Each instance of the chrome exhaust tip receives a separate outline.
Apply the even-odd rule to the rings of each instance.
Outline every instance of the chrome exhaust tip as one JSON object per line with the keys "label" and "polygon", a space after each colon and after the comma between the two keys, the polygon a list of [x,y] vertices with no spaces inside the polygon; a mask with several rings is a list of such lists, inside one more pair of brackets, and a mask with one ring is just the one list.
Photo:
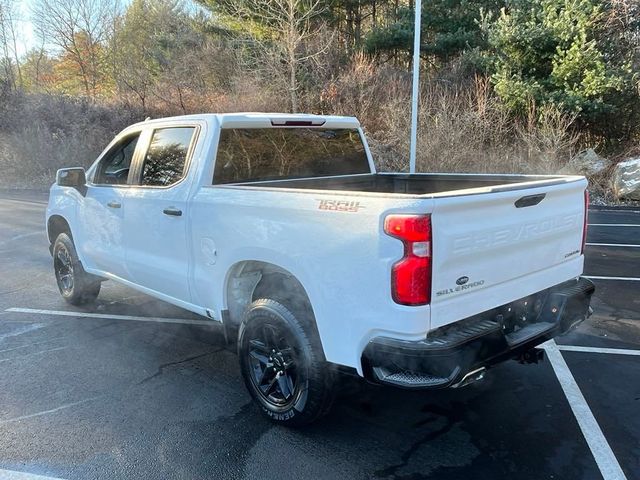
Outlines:
{"label": "chrome exhaust tip", "polygon": [[468,373],[458,382],[452,385],[451,388],[460,388],[484,379],[486,371],[486,367],[482,367]]}

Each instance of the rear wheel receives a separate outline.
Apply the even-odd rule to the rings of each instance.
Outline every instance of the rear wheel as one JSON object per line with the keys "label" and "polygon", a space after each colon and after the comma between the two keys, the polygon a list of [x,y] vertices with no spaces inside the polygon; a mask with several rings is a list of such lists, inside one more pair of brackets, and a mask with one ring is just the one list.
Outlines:
{"label": "rear wheel", "polygon": [[86,272],[83,267],[78,257],[74,244],[69,235],[65,233],[61,233],[57,238],[54,244],[53,250],[54,270],[58,287],[63,298],[69,303],[75,305],[81,305],[95,301],[100,291],[101,284],[100,279]]}
{"label": "rear wheel", "polygon": [[310,329],[304,327],[303,319],[298,319],[284,304],[268,299],[260,299],[250,304],[240,328],[238,344],[240,364],[244,381],[250,393],[265,415],[275,422],[290,426],[300,426],[313,422],[328,411],[333,401],[333,386],[334,374],[330,364],[324,361],[322,356],[311,336]]}

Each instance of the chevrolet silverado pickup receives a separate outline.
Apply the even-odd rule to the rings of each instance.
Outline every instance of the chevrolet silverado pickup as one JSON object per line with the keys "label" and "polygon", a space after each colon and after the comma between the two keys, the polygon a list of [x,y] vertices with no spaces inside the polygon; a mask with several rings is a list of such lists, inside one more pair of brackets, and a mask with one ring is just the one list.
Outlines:
{"label": "chevrolet silverado pickup", "polygon": [[359,121],[353,117],[244,113],[240,114],[205,114],[144,121],[124,129],[89,168],[60,169],[50,193],[46,222],[56,280],[63,299],[74,305],[95,301],[103,281],[110,279],[195,313],[222,327],[229,341],[236,342],[242,376],[250,394],[268,417],[281,424],[296,426],[312,422],[330,409],[336,376],[343,370],[377,383],[411,389],[459,387],[481,378],[489,367],[507,359],[537,360],[535,346],[576,326],[589,315],[593,283],[582,277],[588,201],[585,178],[578,176],[377,173]]}

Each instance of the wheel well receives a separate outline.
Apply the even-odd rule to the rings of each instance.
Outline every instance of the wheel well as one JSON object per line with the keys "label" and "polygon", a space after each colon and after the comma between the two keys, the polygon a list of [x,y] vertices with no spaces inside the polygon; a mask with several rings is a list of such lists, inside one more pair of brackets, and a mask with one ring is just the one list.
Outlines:
{"label": "wheel well", "polygon": [[233,324],[239,325],[245,310],[252,302],[260,298],[269,298],[281,302],[295,313],[313,315],[311,303],[305,289],[296,277],[288,271],[270,263],[255,261],[246,261],[235,265],[230,274],[227,285],[226,299],[230,319]]}
{"label": "wheel well", "polygon": [[47,224],[47,228],[48,236],[50,244],[53,244],[57,238],[61,233],[68,233],[72,238],[71,230],[69,225],[65,218],[59,215],[52,215],[49,219]]}
{"label": "wheel well", "polygon": [[232,330],[240,325],[246,308],[254,301],[261,298],[267,298],[277,301],[287,307],[306,327],[323,359],[324,353],[313,310],[310,300],[303,286],[297,278],[288,271],[275,265],[264,262],[254,261],[246,261],[235,265],[232,269],[228,280],[226,295],[228,316]]}

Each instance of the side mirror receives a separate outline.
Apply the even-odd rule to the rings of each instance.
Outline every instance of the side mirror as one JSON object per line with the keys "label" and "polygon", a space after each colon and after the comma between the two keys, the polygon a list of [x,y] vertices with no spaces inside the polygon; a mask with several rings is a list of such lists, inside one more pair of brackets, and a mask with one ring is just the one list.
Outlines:
{"label": "side mirror", "polygon": [[86,180],[86,176],[84,168],[78,168],[67,168],[58,170],[56,176],[56,183],[58,186],[75,188],[82,196],[85,196],[87,192]]}

